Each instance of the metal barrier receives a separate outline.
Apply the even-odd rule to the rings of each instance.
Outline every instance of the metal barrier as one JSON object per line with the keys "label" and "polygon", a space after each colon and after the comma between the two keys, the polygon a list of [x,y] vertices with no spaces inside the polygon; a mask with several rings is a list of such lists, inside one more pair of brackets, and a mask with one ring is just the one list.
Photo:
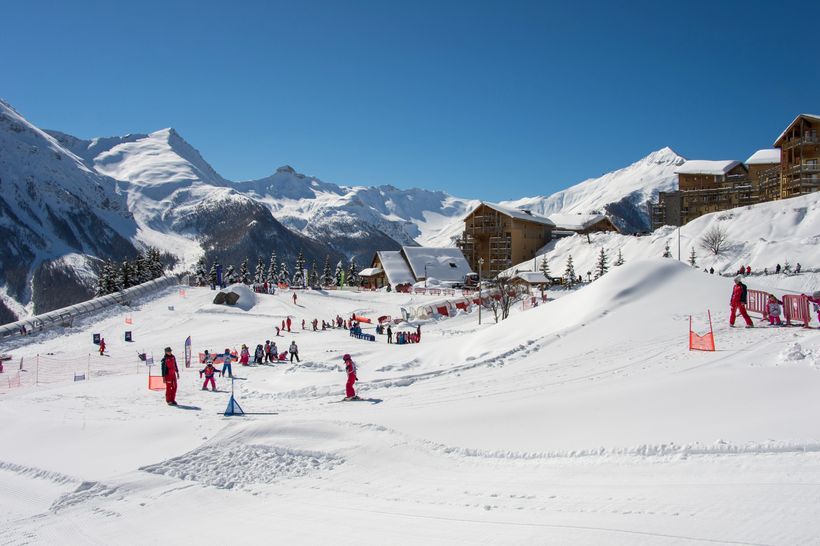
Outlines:
{"label": "metal barrier", "polygon": [[167,276],[144,283],[115,293],[99,297],[70,306],[0,326],[0,339],[18,335],[25,335],[59,326],[70,325],[74,319],[116,305],[126,305],[135,300],[146,295],[167,287],[178,284],[178,278],[174,276]]}

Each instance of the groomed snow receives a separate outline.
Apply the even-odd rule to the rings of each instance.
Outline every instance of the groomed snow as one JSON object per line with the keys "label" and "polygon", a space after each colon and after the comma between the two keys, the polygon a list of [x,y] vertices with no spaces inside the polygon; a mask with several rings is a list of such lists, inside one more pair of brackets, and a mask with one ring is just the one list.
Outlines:
{"label": "groomed snow", "polygon": [[[250,313],[213,313],[211,290],[190,288],[183,299],[174,288],[129,310],[111,310],[62,332],[19,340],[2,349],[25,361],[23,387],[9,389],[0,375],[0,501],[0,543],[135,544],[156,543],[423,544],[812,544],[820,534],[820,436],[815,422],[820,408],[820,339],[815,328],[767,328],[731,329],[726,325],[731,279],[705,274],[670,259],[629,262],[589,285],[527,311],[516,305],[510,318],[496,325],[487,310],[479,327],[476,312],[422,324],[422,343],[402,346],[352,339],[343,330],[301,331],[301,320],[356,313],[373,318],[433,299],[423,296],[378,292],[301,292],[295,306],[288,291],[260,296]],[[202,392],[197,366],[181,372],[178,410],[165,406],[162,393],[146,390],[146,371],[134,352],[158,353],[169,343],[181,359],[184,338],[191,335],[196,352],[277,340],[280,350],[296,339],[303,362],[244,368],[235,364],[237,399],[247,412],[277,414],[222,418],[231,384],[218,378],[220,393]],[[698,332],[707,329],[706,309],[713,311],[717,353],[688,352],[686,342],[691,314]],[[340,355],[350,353],[358,365],[360,402],[339,403],[345,380]],[[94,331],[106,336],[111,356],[89,355]],[[287,315],[295,318],[296,331],[276,339],[274,329]],[[131,312],[135,343],[121,341],[125,311]],[[73,382],[74,372],[92,369],[91,380]],[[393,330],[411,329],[417,324],[397,324]],[[32,386],[34,372],[44,384]]]}

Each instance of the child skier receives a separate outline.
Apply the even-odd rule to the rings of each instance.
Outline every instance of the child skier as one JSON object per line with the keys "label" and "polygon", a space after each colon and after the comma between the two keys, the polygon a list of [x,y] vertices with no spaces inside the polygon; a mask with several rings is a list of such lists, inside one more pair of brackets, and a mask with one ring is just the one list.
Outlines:
{"label": "child skier", "polygon": [[239,361],[242,366],[249,366],[249,356],[250,358],[249,351],[246,344],[242,344],[242,348],[241,346]]}
{"label": "child skier", "polygon": [[292,363],[295,356],[298,364],[300,361],[298,351],[298,347],[294,340],[292,341],[289,348],[290,356],[290,362]]}
{"label": "child skier", "polygon": [[343,400],[357,400],[361,399],[356,395],[354,388],[354,384],[357,380],[356,371],[356,365],[349,354],[346,354],[342,357],[345,364],[345,370],[347,374],[346,391],[346,396]]}
{"label": "child skier", "polygon": [[226,348],[223,357],[223,365],[221,373],[224,378],[226,371],[229,377],[233,378],[232,371],[232,355],[230,349]]}
{"label": "child skier", "polygon": [[254,363],[259,365],[263,364],[265,354],[264,351],[263,347],[260,343],[256,348],[254,356]]}
{"label": "child skier", "polygon": [[106,346],[105,343],[104,338],[102,338],[100,339],[99,348],[99,353],[101,357],[102,355],[103,357]]}
{"label": "child skier", "polygon": [[199,371],[200,377],[205,376],[205,382],[203,383],[202,390],[207,390],[207,386],[210,381],[212,387],[212,391],[216,391],[216,388],[214,376],[217,371],[212,362],[208,361],[204,369]]}
{"label": "child skier", "polygon": [[768,298],[766,309],[768,318],[770,325],[774,325],[781,326],[782,324],[780,317],[781,313],[781,302],[771,293]]}
{"label": "child skier", "polygon": [[271,342],[270,349],[270,361],[272,362],[277,361],[279,360],[278,349],[276,344],[275,341]]}
{"label": "child skier", "polygon": [[820,321],[820,291],[814,291],[811,297],[808,297],[808,302],[813,303],[813,310],[817,315],[818,321]]}

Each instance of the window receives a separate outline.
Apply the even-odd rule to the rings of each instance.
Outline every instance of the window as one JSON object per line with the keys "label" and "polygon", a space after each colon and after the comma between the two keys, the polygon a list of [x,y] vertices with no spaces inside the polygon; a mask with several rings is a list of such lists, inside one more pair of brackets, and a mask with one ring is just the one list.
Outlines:
{"label": "window", "polygon": [[453,262],[449,262],[449,266],[452,268],[457,268],[457,265],[454,263]]}

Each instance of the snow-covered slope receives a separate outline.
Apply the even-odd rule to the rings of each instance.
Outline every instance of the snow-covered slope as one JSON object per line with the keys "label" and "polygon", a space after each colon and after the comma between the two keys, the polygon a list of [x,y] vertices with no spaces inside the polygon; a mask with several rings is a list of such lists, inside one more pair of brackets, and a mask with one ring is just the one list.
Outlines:
{"label": "snow-covered slope", "polygon": [[[400,307],[431,300],[423,295],[305,291],[295,305],[287,292],[259,296],[250,311],[214,305],[210,289],[190,289],[183,299],[174,288],[130,309],[136,343],[122,342],[124,309],[110,309],[67,330],[15,340],[9,350],[30,369],[38,353],[38,374],[21,371],[21,388],[0,381],[0,431],[13,440],[0,443],[0,543],[134,544],[159,543],[225,544],[238,541],[298,544],[580,544],[815,544],[820,533],[820,438],[815,417],[820,411],[820,334],[808,328],[729,329],[725,306],[732,280],[702,273],[670,259],[630,262],[598,281],[525,312],[517,305],[508,321],[478,323],[475,313],[422,323],[422,342],[410,345],[360,341],[341,329],[314,332],[300,329],[276,339],[281,347],[297,341],[302,362],[233,368],[238,381],[217,377],[218,392],[202,392],[198,366],[181,367],[177,408],[166,407],[162,393],[146,390],[146,367],[136,359],[134,348],[158,355],[170,344],[182,362],[183,341],[191,335],[194,352],[251,346],[271,338],[271,325],[291,316],[295,323],[355,313],[398,316]],[[700,333],[712,308],[718,352],[688,351],[686,338],[691,314]],[[357,362],[359,402],[341,402],[345,378],[341,356],[347,352]],[[110,356],[88,355],[92,332],[107,338]],[[242,409],[256,415],[222,417],[233,387]],[[220,519],[210,522],[203,507],[218,507]],[[74,381],[74,374],[90,374],[90,380]]]}
{"label": "snow-covered slope", "polygon": [[[755,274],[762,274],[765,267],[772,273],[779,262],[783,267],[788,262],[794,268],[798,262],[804,268],[820,269],[820,192],[807,195],[704,215],[680,228],[680,258],[687,263],[694,247],[696,258],[696,266],[700,269],[713,267],[717,273],[733,273],[741,266],[751,266]],[[608,253],[610,267],[614,262],[620,249],[625,262],[661,257],[667,244],[673,257],[678,257],[678,228],[664,227],[649,235],[637,237],[610,233],[598,233],[591,235],[591,245],[585,236],[575,236],[556,240],[550,243],[541,251],[535,261],[536,268],[540,267],[541,255],[546,254],[552,275],[559,276],[563,274],[567,258],[572,255],[576,273],[586,276],[587,271],[594,273],[601,247]],[[727,242],[725,251],[715,255],[700,246],[704,234],[716,228],[725,232]],[[533,268],[533,259],[511,269],[528,270]]]}

